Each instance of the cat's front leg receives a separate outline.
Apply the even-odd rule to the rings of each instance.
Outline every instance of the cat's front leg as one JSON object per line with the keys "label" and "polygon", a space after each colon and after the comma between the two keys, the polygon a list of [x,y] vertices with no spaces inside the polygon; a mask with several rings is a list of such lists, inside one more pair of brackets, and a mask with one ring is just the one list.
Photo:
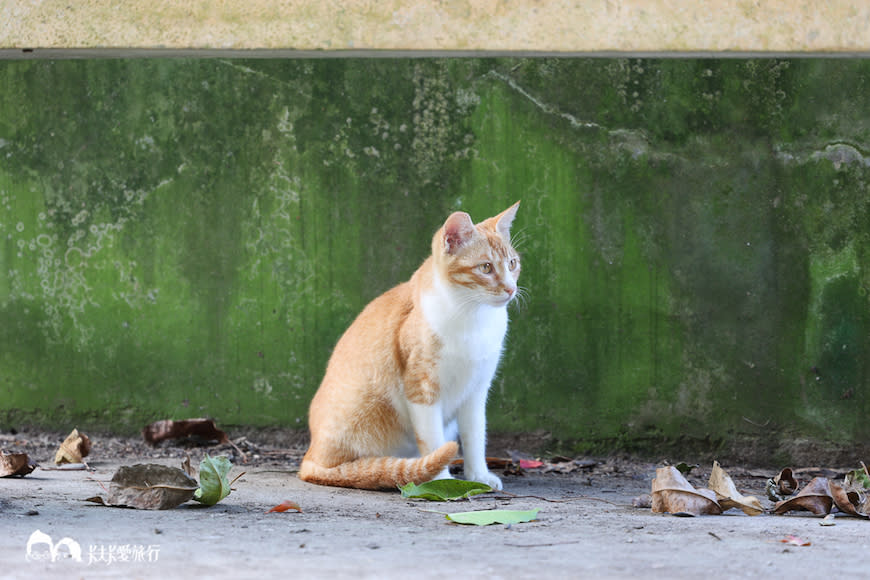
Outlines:
{"label": "cat's front leg", "polygon": [[[446,442],[444,430],[444,424],[442,408],[439,401],[429,404],[409,403],[409,412],[419,453],[424,456],[439,448]],[[445,467],[434,479],[448,479],[452,478],[449,467]]]}
{"label": "cat's front leg", "polygon": [[502,483],[499,477],[489,471],[486,460],[486,422],[485,409],[488,388],[481,388],[460,407],[457,417],[463,457],[464,469],[464,479],[483,483],[497,490],[502,490]]}

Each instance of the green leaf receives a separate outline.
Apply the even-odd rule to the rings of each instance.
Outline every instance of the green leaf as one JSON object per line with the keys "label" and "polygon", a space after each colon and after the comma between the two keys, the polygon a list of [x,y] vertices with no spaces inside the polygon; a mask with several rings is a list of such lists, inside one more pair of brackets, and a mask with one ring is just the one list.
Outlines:
{"label": "green leaf", "polygon": [[845,485],[851,489],[870,489],[870,477],[866,468],[862,464],[862,468],[848,472],[845,478]]}
{"label": "green leaf", "polygon": [[525,511],[519,510],[485,510],[448,514],[446,514],[446,518],[451,521],[461,524],[470,524],[482,526],[496,523],[507,524],[523,523],[532,521],[536,519],[539,508]]}
{"label": "green leaf", "polygon": [[417,485],[411,482],[399,488],[403,497],[407,498],[424,499],[434,501],[442,501],[464,499],[475,495],[492,491],[491,487],[483,483],[453,479],[440,479]]}
{"label": "green leaf", "polygon": [[685,462],[681,462],[674,467],[684,476],[688,476],[690,472],[699,466],[697,464],[689,465]]}
{"label": "green leaf", "polygon": [[209,506],[216,504],[230,494],[230,483],[228,479],[228,474],[232,467],[232,465],[228,458],[224,456],[212,457],[206,455],[200,464],[199,470],[200,488],[195,491],[194,498],[195,500]]}

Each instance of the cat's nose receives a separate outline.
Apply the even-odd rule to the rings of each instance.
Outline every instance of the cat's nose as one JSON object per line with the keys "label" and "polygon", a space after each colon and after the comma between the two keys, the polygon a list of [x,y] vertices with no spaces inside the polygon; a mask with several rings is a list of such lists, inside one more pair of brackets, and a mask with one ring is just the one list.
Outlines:
{"label": "cat's nose", "polygon": [[515,288],[505,288],[505,291],[509,298],[514,296],[513,295],[515,294],[516,290]]}

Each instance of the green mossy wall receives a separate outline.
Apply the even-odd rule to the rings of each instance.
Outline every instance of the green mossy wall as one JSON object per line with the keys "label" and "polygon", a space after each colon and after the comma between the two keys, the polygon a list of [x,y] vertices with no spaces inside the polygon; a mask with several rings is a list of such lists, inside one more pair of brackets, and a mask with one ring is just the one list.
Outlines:
{"label": "green mossy wall", "polygon": [[785,437],[788,433],[852,443],[867,437],[870,351],[870,194],[870,60],[405,59],[211,60],[0,61],[0,426],[42,425],[135,432],[150,420],[208,415],[225,425],[304,427],[306,410],[336,338],[370,299],[409,276],[428,252],[430,237],[452,209],[463,209],[479,220],[523,200],[514,231],[524,258],[525,299],[514,307],[503,367],[494,385],[489,414],[493,430],[513,432],[547,429],[556,437],[628,446],[647,437]]}

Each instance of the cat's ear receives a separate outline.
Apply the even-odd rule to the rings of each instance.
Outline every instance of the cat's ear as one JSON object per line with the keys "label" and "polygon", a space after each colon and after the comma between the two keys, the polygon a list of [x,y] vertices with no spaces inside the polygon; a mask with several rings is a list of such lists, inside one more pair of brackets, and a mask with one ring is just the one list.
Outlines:
{"label": "cat's ear", "polygon": [[520,203],[518,200],[517,202],[500,214],[489,219],[494,225],[494,229],[505,239],[510,240],[510,229]]}
{"label": "cat's ear", "polygon": [[461,247],[471,240],[476,232],[475,228],[470,216],[464,212],[455,212],[448,217],[443,227],[443,231],[444,247],[447,254],[453,254]]}

